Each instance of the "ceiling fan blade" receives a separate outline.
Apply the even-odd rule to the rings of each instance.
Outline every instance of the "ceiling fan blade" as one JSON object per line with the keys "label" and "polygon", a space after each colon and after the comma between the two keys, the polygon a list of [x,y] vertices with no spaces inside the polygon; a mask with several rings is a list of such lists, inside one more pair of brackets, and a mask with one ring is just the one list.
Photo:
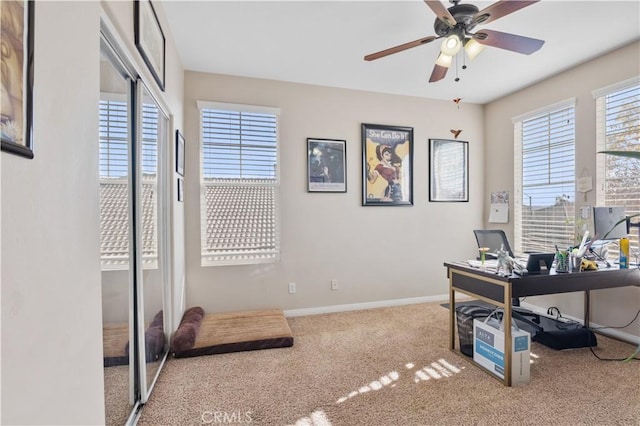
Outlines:
{"label": "ceiling fan blade", "polygon": [[480,43],[484,45],[495,47],[520,53],[529,55],[537,51],[544,45],[545,41],[537,39],[487,29],[476,32],[473,37]]}
{"label": "ceiling fan blade", "polygon": [[438,38],[434,36],[429,36],[410,42],[406,43],[390,48],[374,53],[367,55],[363,58],[367,61],[369,61],[377,59],[415,47],[428,43]]}
{"label": "ceiling fan blade", "polygon": [[445,77],[448,70],[448,68],[444,67],[441,66],[436,64],[432,72],[429,82],[435,82],[440,80],[444,78]]}
{"label": "ceiling fan blade", "polygon": [[491,22],[514,12],[539,1],[540,0],[500,0],[481,10],[474,15],[472,22],[478,24],[482,23],[485,24]]}
{"label": "ceiling fan blade", "polygon": [[452,28],[456,25],[456,21],[449,11],[440,1],[436,0],[424,0],[428,7],[436,14],[437,18],[446,23]]}

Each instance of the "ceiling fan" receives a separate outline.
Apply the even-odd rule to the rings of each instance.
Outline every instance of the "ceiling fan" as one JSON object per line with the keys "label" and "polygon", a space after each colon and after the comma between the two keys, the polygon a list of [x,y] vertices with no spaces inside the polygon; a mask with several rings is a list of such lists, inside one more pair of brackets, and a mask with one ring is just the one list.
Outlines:
{"label": "ceiling fan", "polygon": [[489,23],[539,1],[540,0],[500,0],[481,10],[471,4],[459,4],[461,0],[448,0],[454,5],[447,9],[439,0],[423,0],[426,4],[437,16],[434,25],[435,36],[429,36],[364,56],[365,61],[371,61],[443,38],[440,53],[436,60],[429,82],[435,82],[444,78],[454,57],[462,48],[472,60],[483,50],[484,46],[490,46],[528,55],[540,49],[545,42],[541,40],[487,29],[472,32],[477,25]]}

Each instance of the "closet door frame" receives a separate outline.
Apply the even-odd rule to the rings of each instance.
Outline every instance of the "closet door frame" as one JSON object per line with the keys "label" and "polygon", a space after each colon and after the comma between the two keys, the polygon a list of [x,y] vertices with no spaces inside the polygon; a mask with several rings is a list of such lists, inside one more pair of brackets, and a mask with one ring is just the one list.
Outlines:
{"label": "closet door frame", "polygon": [[[134,169],[134,213],[136,246],[141,249],[135,251],[135,267],[136,330],[139,340],[137,357],[140,382],[140,394],[142,403],[146,403],[168,356],[169,347],[168,343],[170,316],[168,297],[170,270],[169,247],[167,239],[169,222],[167,213],[169,209],[168,196],[169,190],[166,176],[172,174],[168,172],[168,161],[170,141],[170,119],[168,114],[146,83],[139,76],[135,88],[135,110]],[[142,181],[143,131],[142,127],[145,91],[154,102],[159,114],[163,116],[165,120],[163,135],[158,134],[157,148],[157,163],[156,192],[158,197],[156,214],[157,226],[157,256],[158,268],[162,282],[162,302],[164,321],[165,346],[157,370],[148,381],[147,370],[145,330],[145,310],[144,301],[145,281],[143,276],[142,245]]]}

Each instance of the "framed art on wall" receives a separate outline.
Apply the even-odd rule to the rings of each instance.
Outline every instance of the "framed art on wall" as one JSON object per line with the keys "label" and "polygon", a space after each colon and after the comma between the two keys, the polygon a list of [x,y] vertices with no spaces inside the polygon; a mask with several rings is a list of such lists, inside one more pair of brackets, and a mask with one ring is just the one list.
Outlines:
{"label": "framed art on wall", "polygon": [[307,188],[308,192],[346,192],[346,141],[329,139],[307,138],[307,167],[308,171],[307,180]]}
{"label": "framed art on wall", "polygon": [[179,130],[176,130],[176,149],[175,153],[176,157],[176,171],[179,175],[184,176],[185,168],[185,140],[183,136]]}
{"label": "framed art on wall", "polygon": [[34,66],[34,1],[0,1],[0,7],[2,19],[1,33],[2,47],[2,95],[0,106],[1,147],[3,151],[29,158],[34,158],[33,145],[33,100]]}
{"label": "framed art on wall", "polygon": [[154,8],[150,0],[135,0],[134,20],[135,44],[143,59],[153,76],[161,90],[165,91],[165,55],[166,43],[164,35]]}
{"label": "framed art on wall", "polygon": [[412,184],[413,140],[413,128],[406,127],[370,124],[363,123],[361,129],[363,160],[363,206],[400,206],[413,204]]}
{"label": "framed art on wall", "polygon": [[468,142],[451,140],[429,139],[429,146],[430,189],[429,196],[429,201],[459,202],[466,202],[469,200],[468,189]]}
{"label": "framed art on wall", "polygon": [[182,178],[178,178],[177,181],[177,201],[179,202],[183,202],[184,200],[184,182]]}

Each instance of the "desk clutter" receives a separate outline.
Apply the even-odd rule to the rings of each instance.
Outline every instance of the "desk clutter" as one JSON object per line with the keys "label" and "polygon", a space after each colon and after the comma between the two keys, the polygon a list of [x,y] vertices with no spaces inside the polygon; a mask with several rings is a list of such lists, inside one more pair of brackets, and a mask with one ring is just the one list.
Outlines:
{"label": "desk clutter", "polygon": [[[526,257],[516,258],[514,255],[504,231],[498,230],[474,230],[479,252],[479,258],[466,261],[469,266],[505,276],[509,276],[514,273],[520,276],[535,274],[544,274],[553,271],[559,273],[568,273],[598,270],[599,264],[609,269],[612,265],[607,259],[606,246],[612,241],[606,241],[590,239],[588,230],[585,232],[579,245],[561,249],[555,246],[555,252],[528,253]],[[619,269],[625,269],[634,264],[629,261],[629,239],[625,237],[619,239],[620,251]]]}
{"label": "desk clutter", "polygon": [[511,267],[500,266],[500,259],[494,259],[478,260],[472,259],[465,261],[469,266],[489,272],[499,274],[502,270],[502,275],[508,276],[512,273],[522,276],[533,274],[545,274],[554,271],[560,273],[568,273],[585,271],[598,269],[598,264],[596,260],[586,256],[580,257],[567,251],[559,251],[556,253],[531,253],[525,258],[511,258]]}

